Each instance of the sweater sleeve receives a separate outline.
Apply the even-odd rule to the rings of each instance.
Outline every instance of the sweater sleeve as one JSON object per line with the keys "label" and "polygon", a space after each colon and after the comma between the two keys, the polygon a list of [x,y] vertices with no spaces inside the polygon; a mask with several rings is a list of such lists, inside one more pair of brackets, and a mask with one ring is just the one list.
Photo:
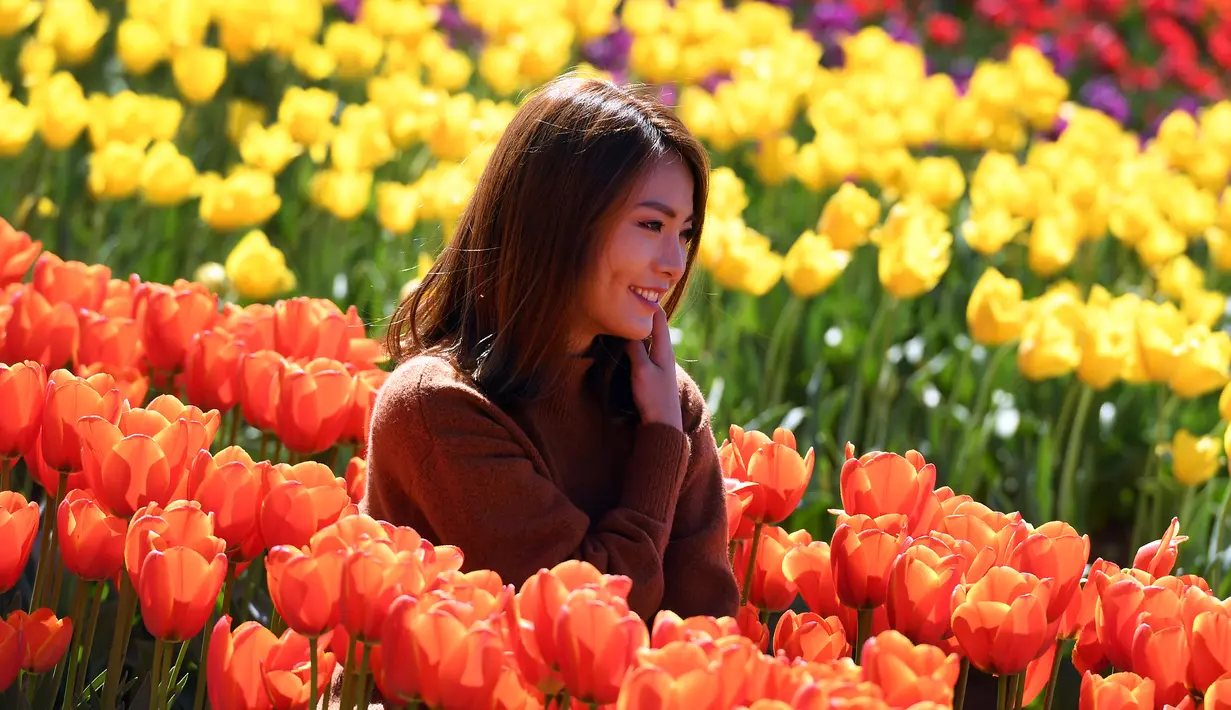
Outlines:
{"label": "sweater sleeve", "polygon": [[665,587],[662,606],[684,617],[699,615],[734,616],[738,610],[739,593],[728,555],[726,502],[716,442],[712,429],[711,418],[700,391],[692,380],[681,371],[681,395],[690,444],[690,456],[670,539],[664,558]]}
{"label": "sweater sleeve", "polygon": [[[373,408],[369,463],[369,495],[400,493],[419,510],[440,543],[460,546],[468,569],[492,569],[517,586],[539,570],[572,558],[589,562],[605,573],[626,575],[634,581],[629,606],[647,619],[659,606],[663,592],[663,559],[688,458],[689,441],[685,434],[667,425],[649,424],[639,426],[619,507],[593,521],[561,492],[528,438],[501,410],[468,386],[412,371],[391,380]],[[395,512],[373,500],[371,508]]]}

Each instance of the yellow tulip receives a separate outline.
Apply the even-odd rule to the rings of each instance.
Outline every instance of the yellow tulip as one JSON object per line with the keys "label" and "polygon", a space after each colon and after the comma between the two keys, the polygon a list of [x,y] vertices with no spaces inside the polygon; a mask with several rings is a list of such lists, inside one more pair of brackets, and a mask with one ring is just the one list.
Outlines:
{"label": "yellow tulip", "polygon": [[1195,117],[1183,110],[1173,110],[1160,124],[1155,141],[1172,165],[1183,166],[1199,151],[1198,136],[1198,128]]}
{"label": "yellow tulip", "polygon": [[799,237],[788,251],[783,261],[782,275],[788,287],[798,298],[805,299],[811,298],[828,289],[850,262],[850,253],[834,249],[830,240],[823,235],[818,236],[815,232],[806,231]]}
{"label": "yellow tulip", "polygon": [[325,208],[340,220],[348,221],[357,218],[366,208],[370,201],[373,179],[372,172],[346,172],[335,170],[321,170],[313,176],[310,189],[313,202]]}
{"label": "yellow tulip", "polygon": [[227,72],[227,54],[222,50],[214,47],[198,46],[182,50],[172,59],[172,72],[177,88],[186,101],[195,104],[203,104],[211,101],[225,79]]}
{"label": "yellow tulip", "polygon": [[1054,291],[1035,302],[1022,333],[1017,355],[1017,367],[1027,379],[1038,381],[1062,376],[1071,372],[1079,366],[1082,358],[1081,343],[1084,326],[1084,306],[1073,294],[1063,291]]}
{"label": "yellow tulip", "polygon": [[34,23],[43,12],[43,3],[32,0],[0,0],[0,38],[12,37]]}
{"label": "yellow tulip", "polygon": [[1030,270],[1039,276],[1050,277],[1069,265],[1073,261],[1078,243],[1080,226],[1076,219],[1076,215],[1067,210],[1047,212],[1034,221],[1029,238],[1027,259]]}
{"label": "yellow tulip", "polygon": [[323,45],[337,62],[337,74],[344,79],[353,79],[367,76],[373,73],[380,61],[383,51],[383,44],[367,26],[341,21],[331,22],[324,34]]}
{"label": "yellow tulip", "polygon": [[113,142],[101,147],[90,156],[87,183],[90,194],[99,199],[122,199],[134,195],[139,187],[141,170],[145,160],[144,145]]}
{"label": "yellow tulip", "polygon": [[1152,382],[1166,382],[1176,366],[1175,348],[1179,345],[1188,325],[1187,320],[1174,304],[1169,302],[1158,304],[1151,301],[1142,301],[1137,313],[1136,326],[1138,341],[1144,372]]}
{"label": "yellow tulip", "polygon": [[1231,271],[1231,234],[1222,228],[1216,226],[1207,230],[1204,236],[1209,252],[1210,258],[1216,268],[1222,271]]}
{"label": "yellow tulip", "polygon": [[250,124],[263,125],[266,118],[266,111],[264,107],[252,102],[241,99],[228,101],[226,111],[226,134],[231,143],[237,145],[242,141]]}
{"label": "yellow tulip", "polygon": [[1163,216],[1150,197],[1143,192],[1129,192],[1121,194],[1111,208],[1108,220],[1109,229],[1114,236],[1126,245],[1133,246],[1148,236],[1155,224],[1163,220]]}
{"label": "yellow tulip", "polygon": [[27,87],[37,87],[52,76],[56,68],[57,60],[55,48],[49,44],[30,37],[23,43],[18,56],[18,67],[21,74],[22,82]]}
{"label": "yellow tulip", "polygon": [[169,52],[168,44],[157,28],[142,20],[127,18],[119,26],[117,37],[117,56],[127,71],[138,76],[143,76],[150,72],[157,64],[168,58]]}
{"label": "yellow tulip", "polygon": [[140,187],[146,201],[156,206],[173,206],[181,203],[195,194],[198,181],[198,176],[194,165],[189,157],[180,154],[173,143],[163,141],[153,145],[146,156],[140,174]]}
{"label": "yellow tulip", "polygon": [[1008,210],[997,207],[972,210],[969,217],[962,225],[962,236],[970,247],[981,254],[989,256],[997,253],[1006,245],[1014,240],[1024,229],[1025,221],[1012,216]]}
{"label": "yellow tulip", "polygon": [[895,234],[894,238],[886,240],[880,244],[878,256],[878,272],[880,283],[890,293],[900,299],[914,298],[932,290],[948,268],[951,257],[952,236],[949,232],[937,229],[924,214],[904,209],[905,204],[898,204],[890,213],[882,231]]}
{"label": "yellow tulip", "polygon": [[396,150],[386,130],[384,113],[374,104],[352,104],[343,110],[338,129],[331,142],[330,158],[334,167],[345,172],[370,171],[384,164],[394,157]]}
{"label": "yellow tulip", "polygon": [[14,98],[1,98],[0,103],[0,157],[13,157],[22,153],[35,132],[37,121],[35,113]]}
{"label": "yellow tulip", "polygon": [[467,54],[459,50],[449,49],[428,65],[428,82],[431,86],[452,92],[460,91],[469,83],[473,68],[473,64]]}
{"label": "yellow tulip", "polygon": [[1132,319],[1121,316],[1124,307],[1100,286],[1095,285],[1086,306],[1081,343],[1081,358],[1076,374],[1083,383],[1095,390],[1103,390],[1120,380],[1136,351],[1136,334]]}
{"label": "yellow tulip", "polygon": [[519,70],[521,55],[519,48],[507,44],[489,43],[481,51],[478,64],[478,71],[484,83],[492,89],[495,94],[502,97],[512,95],[524,82]]}
{"label": "yellow tulip", "polygon": [[731,168],[723,166],[712,170],[709,179],[709,197],[707,205],[707,217],[724,218],[738,217],[748,205],[748,198],[746,194],[744,183]]}
{"label": "yellow tulip", "polygon": [[1159,291],[1169,298],[1176,300],[1182,300],[1187,292],[1194,289],[1199,290],[1204,288],[1205,280],[1204,271],[1185,255],[1181,254],[1157,269],[1156,278]]}
{"label": "yellow tulip", "polygon": [[796,176],[809,190],[818,191],[841,182],[854,174],[859,168],[859,147],[852,138],[839,131],[827,131],[818,134],[814,140],[801,146],[796,159]]}
{"label": "yellow tulip", "polygon": [[295,140],[302,145],[311,146],[328,139],[333,129],[332,119],[339,100],[337,94],[316,88],[289,87],[284,94],[278,109],[277,122],[286,126]]}
{"label": "yellow tulip", "polygon": [[376,185],[377,218],[382,227],[391,232],[399,234],[407,233],[416,225],[419,202],[419,193],[413,186],[390,182],[383,182]]}
{"label": "yellow tulip", "polygon": [[283,252],[271,245],[266,235],[261,230],[253,230],[245,235],[236,245],[226,259],[225,268],[226,276],[237,293],[245,299],[261,301],[286,293],[295,287],[296,280],[292,272],[287,268]]}
{"label": "yellow tulip", "polygon": [[1019,337],[1024,326],[1027,309],[1022,297],[1022,286],[1017,280],[1006,277],[993,267],[988,267],[975,285],[967,305],[966,318],[973,339],[983,345],[996,346],[1009,342]]}
{"label": "yellow tulip", "polygon": [[965,175],[959,163],[951,156],[943,157],[925,157],[917,162],[910,183],[910,192],[926,200],[941,209],[946,209],[962,197],[966,189]]}
{"label": "yellow tulip", "polygon": [[277,176],[288,164],[303,152],[303,147],[294,141],[288,129],[279,123],[266,128],[254,123],[249,126],[239,145],[239,152],[245,164]]}
{"label": "yellow tulip", "polygon": [[1152,224],[1146,235],[1135,245],[1137,253],[1144,263],[1151,268],[1159,266],[1185,252],[1188,245],[1187,237],[1167,221],[1160,220]]}
{"label": "yellow tulip", "polygon": [[78,66],[90,61],[94,56],[98,43],[106,33],[109,23],[109,13],[97,10],[89,0],[57,0],[53,3],[48,3],[36,34],[38,41],[52,46],[60,63],[70,66]]}
{"label": "yellow tulip", "polygon": [[298,45],[292,53],[291,61],[300,74],[312,81],[322,81],[333,75],[338,68],[338,59],[324,46],[310,42],[305,42]]}
{"label": "yellow tulip", "polygon": [[817,232],[827,237],[836,249],[849,252],[867,242],[870,231],[880,220],[881,208],[878,200],[853,183],[847,182],[842,185],[832,197],[827,201],[817,224]]}
{"label": "yellow tulip", "polygon": [[53,150],[65,150],[73,144],[86,126],[89,116],[88,104],[81,87],[70,73],[62,71],[54,75],[44,83],[37,86],[31,97],[31,106],[39,117],[39,131],[45,144]]}
{"label": "yellow tulip", "polygon": [[281,199],[275,188],[274,176],[266,172],[247,167],[238,167],[223,180],[208,180],[203,184],[199,209],[200,218],[213,229],[219,231],[229,231],[262,224],[272,217],[281,206]]}
{"label": "yellow tulip", "polygon": [[794,172],[794,163],[798,145],[797,141],[789,135],[784,135],[763,139],[759,144],[752,161],[757,175],[762,183],[768,186],[776,186],[786,181]]}
{"label": "yellow tulip", "polygon": [[1206,326],[1194,325],[1186,329],[1173,350],[1175,365],[1169,374],[1169,385],[1174,393],[1183,398],[1199,397],[1224,387],[1231,378],[1228,371],[1231,367],[1231,335],[1223,331],[1210,331]]}
{"label": "yellow tulip", "polygon": [[1176,432],[1171,444],[1173,474],[1178,482],[1186,486],[1192,487],[1200,485],[1211,479],[1217,473],[1221,452],[1218,440],[1211,436],[1195,437],[1183,428]]}
{"label": "yellow tulip", "polygon": [[1182,300],[1182,312],[1190,323],[1203,325],[1208,328],[1213,328],[1226,312],[1226,296],[1218,291],[1208,291],[1201,288],[1194,288],[1185,293]]}
{"label": "yellow tulip", "polygon": [[1231,382],[1225,385],[1220,395],[1218,406],[1220,418],[1224,421],[1231,421]]}

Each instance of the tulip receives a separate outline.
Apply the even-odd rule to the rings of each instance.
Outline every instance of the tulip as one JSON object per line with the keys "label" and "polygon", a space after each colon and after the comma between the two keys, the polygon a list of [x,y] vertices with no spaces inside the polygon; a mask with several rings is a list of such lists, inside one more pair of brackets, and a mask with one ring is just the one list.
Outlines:
{"label": "tulip", "polygon": [[1132,668],[1138,673],[1153,680],[1155,685],[1155,698],[1157,703],[1177,704],[1187,697],[1186,677],[1189,667],[1190,649],[1186,631],[1178,618],[1162,619],[1143,613],[1132,643]]}
{"label": "tulip", "polygon": [[1228,370],[1231,365],[1231,336],[1221,331],[1211,332],[1209,328],[1201,325],[1191,325],[1183,332],[1171,354],[1176,367],[1169,375],[1168,383],[1174,393],[1183,398],[1193,398],[1221,390],[1229,382]]}
{"label": "tulip", "polygon": [[848,457],[842,468],[839,485],[844,512],[849,515],[863,515],[872,518],[893,514],[905,516],[911,533],[924,534],[933,522],[933,489],[935,484],[936,468],[929,463],[918,468],[906,458],[893,453],[878,453],[857,459]]}
{"label": "tulip", "polygon": [[[336,665],[335,655],[324,648],[329,643],[319,644],[288,628],[273,644],[260,665],[264,689],[274,708],[291,708],[308,707],[310,700],[326,692]],[[316,671],[316,687],[312,688],[311,677],[313,665]],[[316,659],[311,658],[313,646],[322,646],[316,650]]]}
{"label": "tulip", "polygon": [[263,466],[255,463],[242,447],[232,446],[212,456],[206,448],[198,451],[188,472],[187,495],[191,500],[199,501],[202,509],[214,516],[215,535],[225,540],[228,557],[233,560],[252,560],[260,551],[264,544],[260,534],[259,521],[262,500]]}
{"label": "tulip", "polygon": [[[391,607],[381,640],[382,657],[399,659],[398,665],[382,663],[376,675],[376,683],[383,696],[391,702],[406,703],[421,699],[428,707],[455,708],[490,707],[498,684],[503,674],[503,647],[498,633],[484,621],[468,627],[454,615],[439,609],[420,610],[418,600],[409,596],[399,596]],[[631,665],[635,649],[609,647],[594,649],[585,647],[588,641],[585,630],[580,629],[565,642],[575,646],[578,653],[586,653],[590,663],[607,665],[592,668],[587,665],[582,672],[598,673],[626,658]],[[639,626],[643,641],[646,633],[644,625],[634,616],[624,617]],[[589,655],[595,651],[604,655],[597,658]],[[617,677],[614,689],[616,695],[619,689]],[[616,629],[630,628],[627,623]]]}
{"label": "tulip", "polygon": [[120,369],[137,368],[143,355],[139,325],[134,319],[109,317],[83,310],[79,314],[79,325],[80,339],[75,359],[76,363],[88,365],[101,363]]}
{"label": "tulip", "polygon": [[[99,375],[85,379],[78,378],[65,370],[56,370],[49,378],[42,415],[39,444],[43,460],[49,468],[62,472],[82,471],[82,443],[78,433],[78,421],[90,415],[113,425],[129,407],[114,387],[114,381],[109,375]],[[53,481],[50,489],[56,488]]]}
{"label": "tulip", "polygon": [[342,438],[357,442],[362,449],[367,443],[372,409],[379,391],[390,375],[386,370],[373,369],[356,372],[353,378],[353,391],[351,411]]}
{"label": "tulip", "polygon": [[829,238],[809,230],[802,233],[788,251],[783,262],[783,277],[791,291],[798,298],[809,299],[827,290],[843,272],[851,259],[851,253],[834,249]]}
{"label": "tulip", "polygon": [[1020,334],[1025,323],[1026,308],[1022,298],[1022,287],[1018,281],[1006,277],[993,267],[988,267],[976,284],[967,305],[966,318],[972,336],[975,341],[988,346],[998,346],[1016,339]]}
{"label": "tulip", "polygon": [[278,480],[281,474],[267,472],[264,487],[267,491],[261,504],[260,523],[262,539],[268,548],[281,544],[301,547],[308,544],[313,534],[349,512],[350,501],[344,479],[334,478],[328,468],[319,463],[307,462],[315,469],[324,469],[324,473],[313,477],[305,476],[306,480]]}
{"label": "tulip", "polygon": [[249,354],[244,358],[240,374],[239,399],[243,417],[249,424],[265,432],[274,431],[277,418],[280,387],[281,373],[287,364],[283,357],[273,350],[258,350]]}
{"label": "tulip", "polygon": [[67,363],[77,346],[79,325],[76,313],[70,304],[62,302],[53,302],[26,284],[13,290],[8,304],[10,311],[5,328],[5,337],[0,339],[0,361],[11,363],[27,360],[38,362],[46,368],[59,368]]}
{"label": "tulip", "polygon": [[154,369],[166,372],[176,370],[183,365],[190,343],[196,334],[209,328],[217,317],[217,297],[202,286],[198,287],[183,282],[171,287],[154,284],[142,284],[144,312],[141,318],[142,332],[150,364]]}
{"label": "tulip", "polygon": [[100,309],[103,303],[111,273],[108,267],[101,265],[89,265],[75,261],[65,261],[50,252],[44,252],[35,263],[32,281],[33,288],[52,303],[68,303],[75,312],[82,309],[96,311]]}
{"label": "tulip", "polygon": [[735,617],[724,617],[718,618],[703,616],[690,617],[685,620],[672,611],[664,609],[656,614],[651,631],[651,647],[662,648],[672,643],[682,641],[690,643],[698,643],[704,641],[712,641],[728,636],[739,635],[740,631]]}
{"label": "tulip", "polygon": [[1179,536],[1180,523],[1178,518],[1173,518],[1161,539],[1143,545],[1137,552],[1134,560],[1133,567],[1147,572],[1156,578],[1165,576],[1170,574],[1178,557],[1178,551],[1179,545],[1187,540],[1187,536]]}
{"label": "tulip", "polygon": [[[737,571],[736,577],[744,599],[756,607],[773,611],[783,611],[792,604],[797,595],[797,588],[787,580],[783,570],[783,559],[794,546],[812,541],[800,539],[799,533],[789,535],[781,528],[773,525],[761,528],[759,538],[739,546],[733,560],[733,569]],[[807,531],[798,531],[805,536]]]}
{"label": "tulip", "polygon": [[348,557],[344,550],[331,550],[309,555],[289,545],[280,545],[270,549],[267,559],[270,595],[279,614],[291,628],[307,637],[318,637],[338,624],[341,619],[340,599],[343,570]]}
{"label": "tulip", "polygon": [[556,620],[554,635],[562,681],[569,694],[581,701],[600,704],[613,703],[618,699],[621,681],[630,667],[635,664],[638,650],[648,646],[648,632],[643,621],[623,605],[604,602],[588,590],[579,590],[568,597]]}
{"label": "tulip", "polygon": [[84,580],[100,581],[112,578],[123,567],[125,539],[129,523],[124,519],[107,513],[99,503],[85,490],[75,489],[68,492],[57,512],[57,536],[59,540],[59,550],[66,569]]}
{"label": "tulip", "polygon": [[951,635],[950,604],[954,589],[961,580],[962,559],[956,555],[942,557],[931,548],[924,545],[910,545],[895,560],[889,573],[886,609],[891,627],[915,643],[938,645]]}
{"label": "tulip", "polygon": [[1078,536],[1075,530],[1064,522],[1045,523],[1020,542],[1011,553],[1008,566],[1033,575],[1041,579],[1050,578],[1054,580],[1054,587],[1049,601],[1048,612],[1049,621],[1060,617],[1078,592],[1089,554],[1089,536]]}
{"label": "tulip", "polygon": [[72,620],[67,617],[58,619],[52,609],[40,608],[29,614],[22,610],[13,611],[6,619],[7,624],[17,631],[25,643],[22,653],[21,668],[29,672],[40,673],[48,672],[58,664],[67,650],[72,637]]}
{"label": "tulip", "polygon": [[885,702],[897,707],[916,707],[915,703],[935,702],[947,708],[953,702],[954,690],[960,671],[960,661],[957,654],[947,654],[935,646],[912,644],[908,638],[894,631],[886,631],[869,639],[863,651],[862,662],[865,678],[883,689]]}
{"label": "tulip", "polygon": [[1213,477],[1218,471],[1223,448],[1218,438],[1211,436],[1195,437],[1186,430],[1180,429],[1176,433],[1171,443],[1173,473],[1177,481],[1186,486],[1192,487],[1201,485]]}
{"label": "tulip", "polygon": [[140,590],[142,565],[150,552],[175,547],[190,547],[209,564],[217,555],[225,551],[225,542],[213,535],[213,523],[211,518],[196,501],[177,500],[163,508],[155,504],[150,504],[137,511],[132,517],[125,539],[124,566],[135,589]]}
{"label": "tulip", "polygon": [[1192,625],[1190,634],[1191,660],[1188,670],[1188,684],[1199,692],[1204,692],[1221,677],[1231,671],[1231,613],[1224,609],[1203,612],[1197,615]]}
{"label": "tulip", "polygon": [[366,460],[356,456],[349,460],[344,476],[348,494],[352,502],[357,504],[361,502],[366,494],[368,475],[368,468]]}
{"label": "tulip", "polygon": [[10,590],[21,577],[28,561],[39,526],[39,505],[34,502],[29,502],[18,492],[3,490],[0,494],[0,549],[7,551],[0,562],[0,592]]}
{"label": "tulip", "polygon": [[1080,710],[1153,710],[1154,706],[1155,685],[1153,681],[1128,672],[1116,673],[1105,678],[1087,671],[1083,677],[1080,694]]}
{"label": "tulip", "polygon": [[0,288],[22,281],[42,250],[42,241],[32,240],[28,234],[17,230],[8,222],[0,217]]}
{"label": "tulip", "polygon": [[346,360],[350,336],[347,318],[332,301],[300,297],[277,302],[274,307],[274,327],[275,349],[285,357],[306,359],[325,358],[342,361]]}
{"label": "tulip", "polygon": [[[1204,710],[1228,710],[1231,706],[1231,676],[1218,679],[1207,688],[1204,694],[1203,703]],[[0,677],[0,688],[3,688],[3,677]]]}
{"label": "tulip", "polygon": [[852,251],[867,241],[869,231],[879,222],[881,208],[878,200],[852,182],[844,182],[826,203],[817,225],[817,233],[824,235],[831,240],[835,248],[845,251]]}
{"label": "tulip", "polygon": [[1055,639],[1055,631],[1048,625],[1046,613],[1052,582],[1005,567],[994,567],[978,582],[956,586],[952,602],[952,623],[955,639],[973,666],[987,673],[1004,676],[1025,672],[1031,661],[1040,656]]}
{"label": "tulip", "polygon": [[146,628],[157,638],[174,642],[186,641],[201,632],[213,611],[227,574],[227,562],[225,554],[219,550],[211,560],[189,547],[168,547],[161,551],[155,549],[149,552],[141,564],[140,573],[141,584],[136,588]]}
{"label": "tulip", "polygon": [[293,289],[296,284],[296,277],[287,267],[284,253],[272,245],[265,233],[259,230],[252,230],[239,241],[227,257],[225,264],[226,276],[235,290],[242,298],[254,300],[267,300]]}
{"label": "tulip", "polygon": [[0,619],[0,693],[4,692],[15,682],[22,668],[22,662],[25,651],[25,643],[24,632],[11,625],[5,619]]}
{"label": "tulip", "polygon": [[617,705],[620,709],[635,710],[642,708],[656,708],[662,710],[706,710],[719,707],[718,700],[721,689],[720,681],[715,672],[707,668],[699,668],[687,671],[677,676],[657,666],[640,666],[631,670],[622,683]]}
{"label": "tulip", "polygon": [[1132,646],[1141,613],[1147,613],[1162,618],[1175,618],[1179,616],[1181,607],[1180,597],[1174,588],[1153,584],[1148,585],[1135,578],[1126,575],[1119,579],[1098,587],[1099,602],[1096,607],[1094,620],[1098,639],[1112,665],[1117,668],[1130,668],[1132,661]]}
{"label": "tulip", "polygon": [[[6,402],[6,412],[0,419],[0,467],[8,466],[9,462],[31,448],[38,434],[45,397],[46,376],[41,364],[31,361],[23,361],[10,366],[0,363],[0,401]],[[5,469],[6,478],[0,485],[0,489],[7,488],[7,469]]]}
{"label": "tulip", "polygon": [[271,706],[263,684],[263,674],[261,666],[278,639],[273,633],[256,621],[245,622],[232,632],[230,617],[224,614],[213,627],[209,647],[206,680],[211,706],[220,710],[268,710]]}
{"label": "tulip", "polygon": [[905,536],[902,531],[906,518],[901,515],[885,515],[875,519],[865,515],[855,515],[838,525],[831,544],[831,567],[838,598],[847,606],[862,610],[871,610],[885,603],[888,596],[888,581],[895,560],[903,549]]}
{"label": "tulip", "polygon": [[302,453],[313,453],[327,449],[335,444],[346,426],[350,415],[353,392],[353,379],[340,362],[319,357],[304,366],[290,365],[282,370],[279,388],[278,413],[274,429],[289,450]]}
{"label": "tulip", "polygon": [[172,60],[172,71],[177,88],[186,101],[193,104],[203,104],[209,102],[221,86],[226,76],[227,54],[221,49],[205,46],[185,47],[175,54]]}
{"label": "tulip", "polygon": [[248,351],[244,344],[226,332],[218,330],[206,330],[193,335],[185,356],[184,367],[186,393],[189,399],[207,409],[214,409],[225,415],[240,401],[242,367]]}
{"label": "tulip", "polygon": [[774,633],[773,646],[778,654],[784,654],[789,660],[802,659],[809,662],[826,663],[850,654],[850,646],[847,642],[845,628],[837,616],[823,617],[809,611],[799,615],[789,609],[779,620]]}

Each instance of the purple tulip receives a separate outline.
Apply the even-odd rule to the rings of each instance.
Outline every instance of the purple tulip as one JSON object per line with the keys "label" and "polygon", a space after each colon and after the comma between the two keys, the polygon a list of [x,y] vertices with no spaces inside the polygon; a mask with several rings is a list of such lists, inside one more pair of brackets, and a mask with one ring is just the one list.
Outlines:
{"label": "purple tulip", "polygon": [[1091,108],[1101,111],[1122,124],[1126,122],[1130,115],[1130,108],[1127,100],[1114,81],[1107,77],[1097,77],[1087,82],[1079,92],[1079,98],[1082,103]]}
{"label": "purple tulip", "polygon": [[582,48],[582,52],[587,61],[602,70],[610,71],[626,68],[632,43],[632,35],[622,27],[609,34],[586,43]]}
{"label": "purple tulip", "polygon": [[822,36],[832,36],[838,34],[847,34],[855,32],[859,27],[859,20],[853,9],[844,3],[836,3],[826,0],[815,5],[810,17],[807,22],[807,28],[812,35],[819,40]]}
{"label": "purple tulip", "polygon": [[348,19],[353,21],[358,15],[359,9],[361,4],[361,0],[337,0],[336,4],[339,9]]}
{"label": "purple tulip", "polygon": [[451,4],[441,4],[438,25],[445,33],[453,46],[464,46],[475,45],[481,42],[483,38],[481,30],[468,22],[462,17],[457,7]]}
{"label": "purple tulip", "polygon": [[731,81],[730,75],[726,73],[715,73],[703,79],[700,83],[701,87],[712,94],[716,92],[717,88],[722,84]]}

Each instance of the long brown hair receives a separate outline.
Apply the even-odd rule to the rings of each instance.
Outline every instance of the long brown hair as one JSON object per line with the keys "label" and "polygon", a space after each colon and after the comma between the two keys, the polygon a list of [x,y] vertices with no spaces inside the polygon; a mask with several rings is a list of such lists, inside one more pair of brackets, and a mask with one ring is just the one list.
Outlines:
{"label": "long brown hair", "polygon": [[[690,240],[684,274],[662,304],[670,317],[683,296],[697,251],[708,193],[709,162],[706,151],[671,110],[635,89],[569,73],[542,86],[525,101],[503,133],[459,221],[455,233],[422,281],[395,310],[386,338],[386,347],[397,363],[422,352],[444,356],[493,400],[506,402],[537,396],[567,356],[568,338],[581,280],[587,277],[602,248],[601,237],[646,168],[658,158],[679,156],[693,175],[694,238]],[[627,362],[622,341],[603,335],[595,345],[595,355],[606,355],[608,379]]]}

